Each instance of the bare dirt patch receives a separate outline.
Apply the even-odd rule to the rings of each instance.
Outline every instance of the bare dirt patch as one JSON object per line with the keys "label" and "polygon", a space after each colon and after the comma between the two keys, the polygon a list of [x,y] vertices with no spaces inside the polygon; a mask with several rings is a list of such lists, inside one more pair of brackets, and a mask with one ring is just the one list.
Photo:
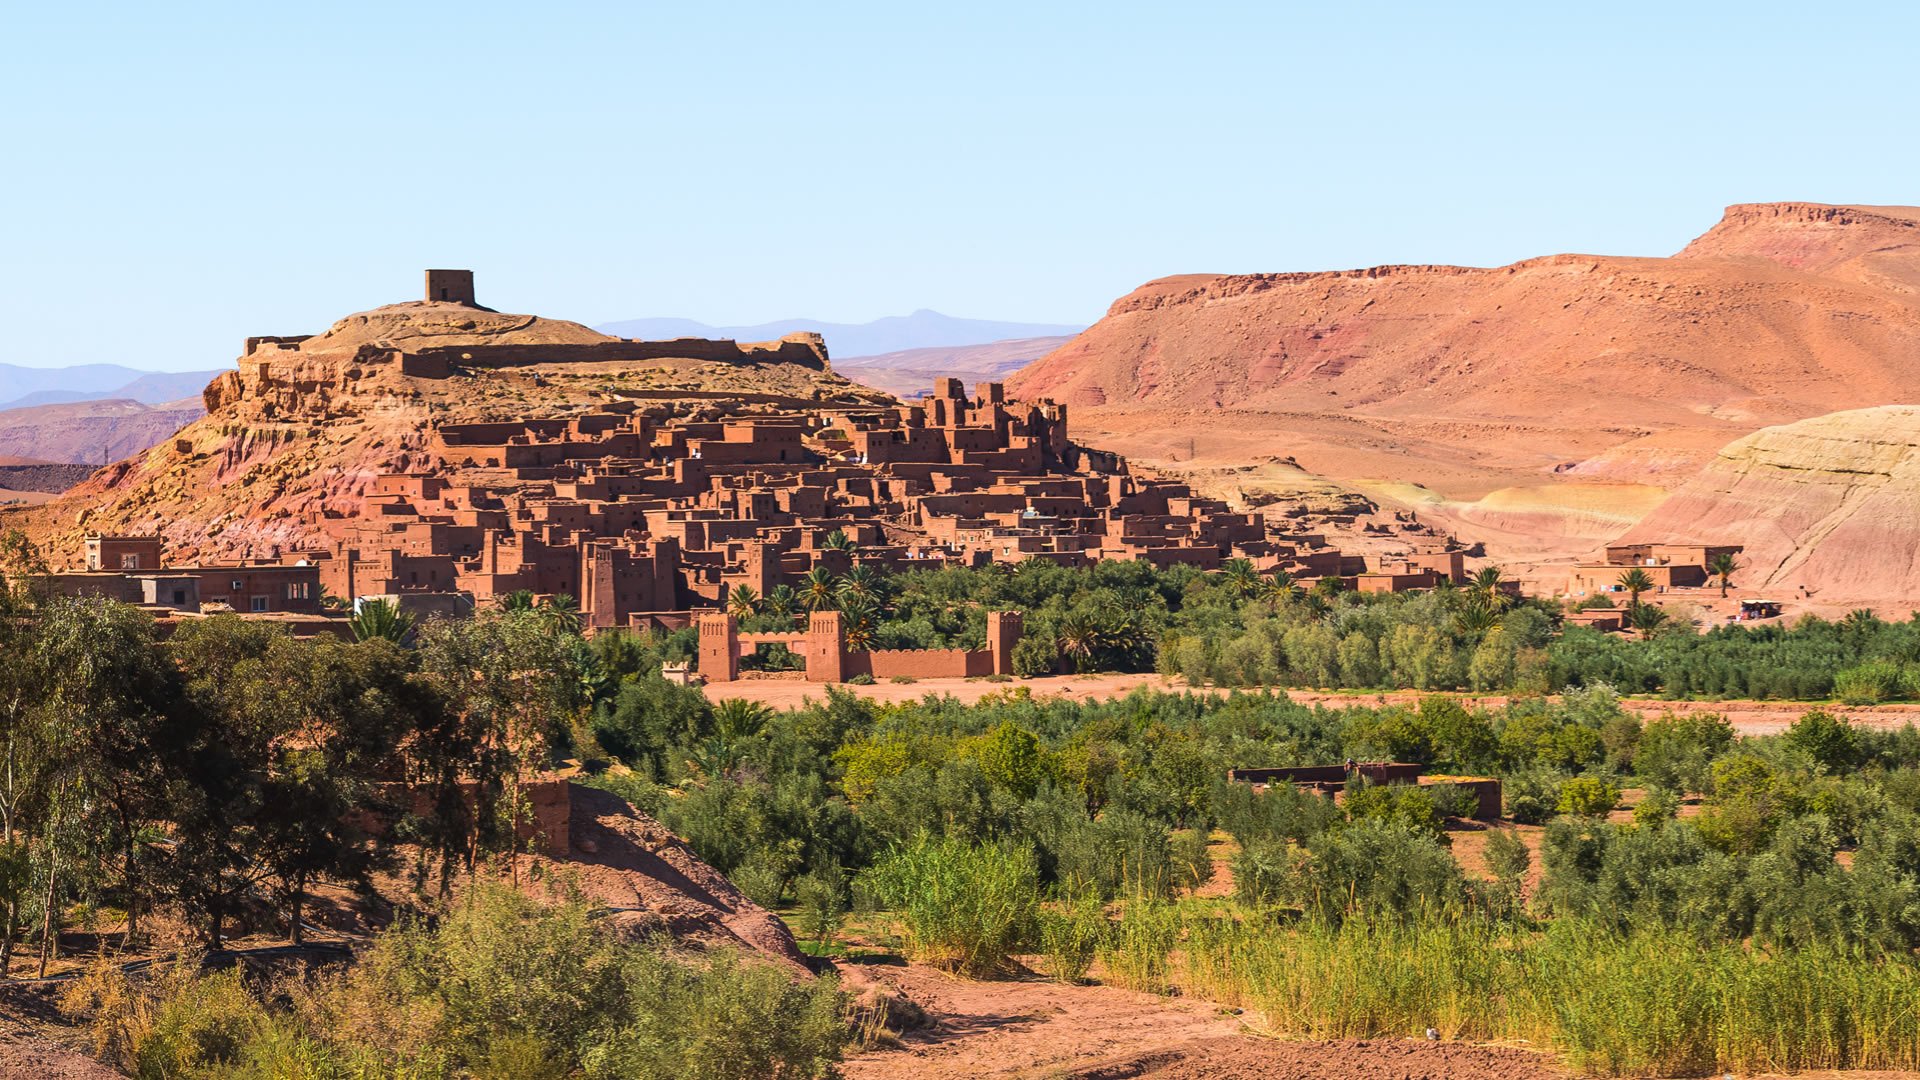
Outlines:
{"label": "bare dirt patch", "polygon": [[122,1075],[89,1057],[42,1036],[10,1017],[0,1014],[0,1080],[120,1080]]}
{"label": "bare dirt patch", "polygon": [[916,964],[900,966],[862,965],[861,976],[882,982],[927,1010],[935,1022],[928,1028],[904,1034],[898,1047],[857,1053],[845,1065],[849,1080],[997,1078],[1095,1080],[1153,1077],[1157,1080],[1324,1077],[1346,1080],[1391,1080],[1462,1077],[1474,1080],[1527,1080],[1564,1075],[1548,1059],[1529,1051],[1462,1044],[1390,1039],[1299,1043],[1282,1042],[1250,1035],[1240,1014],[1204,1001],[1139,993],[1103,985],[1067,986],[1034,977],[1001,981],[959,980]]}
{"label": "bare dirt patch", "polygon": [[845,1069],[850,1080],[887,1080],[906,1077],[944,1080],[980,1077],[1063,1076],[1066,1070],[1148,1048],[1176,1046],[1197,1040],[1240,1039],[1241,1017],[1204,1002],[1165,998],[1102,985],[1068,986],[1035,977],[1012,980],[977,981],[955,978],[918,964],[894,966],[862,964],[860,974],[885,985],[926,1010],[935,1022],[931,1026],[903,1034],[899,1048],[869,1051],[850,1058]]}

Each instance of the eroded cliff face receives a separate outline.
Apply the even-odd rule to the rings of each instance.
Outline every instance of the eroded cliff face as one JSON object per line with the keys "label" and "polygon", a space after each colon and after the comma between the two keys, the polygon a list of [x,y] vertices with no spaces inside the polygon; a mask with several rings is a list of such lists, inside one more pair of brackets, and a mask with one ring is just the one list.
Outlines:
{"label": "eroded cliff face", "polygon": [[1734,580],[1748,588],[1795,589],[1804,586],[1820,601],[1882,606],[1920,601],[1920,405],[1893,405],[1835,413],[1757,432],[1731,443],[1696,477],[1620,539],[1624,542],[1676,541],[1744,544],[1747,569]]}
{"label": "eroded cliff face", "polygon": [[1920,260],[1914,257],[1920,250],[1920,210],[1907,207],[1861,207],[1803,203],[1740,204],[1728,208],[1721,222],[1679,252],[1676,259],[1761,258],[1795,269],[1901,290],[1920,284]]}
{"label": "eroded cliff face", "polygon": [[1366,417],[1616,423],[1626,419],[1649,430],[1715,419],[1754,426],[1920,395],[1920,289],[1920,210],[1781,205],[1732,207],[1723,222],[1672,259],[1559,255],[1488,269],[1447,266],[1386,266],[1329,273],[1180,276],[1153,281],[1115,302],[1101,322],[1012,377],[1008,392],[1084,406],[1332,411]]}
{"label": "eroded cliff face", "polygon": [[158,533],[174,560],[274,556],[326,540],[324,521],[361,516],[377,475],[436,470],[446,465],[435,429],[439,423],[565,416],[619,401],[674,402],[682,395],[713,405],[727,396],[891,405],[893,398],[833,375],[819,335],[804,334],[758,345],[708,341],[626,342],[571,323],[447,303],[412,302],[347,317],[321,335],[250,339],[237,369],[212,380],[203,395],[208,414],[143,452],[113,464],[45,506],[0,514],[0,528],[22,526],[57,562],[73,559],[86,532]]}

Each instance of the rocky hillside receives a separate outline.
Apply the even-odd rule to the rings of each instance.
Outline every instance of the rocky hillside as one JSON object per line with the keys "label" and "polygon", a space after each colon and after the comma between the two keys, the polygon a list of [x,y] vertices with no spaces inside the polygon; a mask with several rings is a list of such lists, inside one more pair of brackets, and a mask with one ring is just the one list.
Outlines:
{"label": "rocky hillside", "polygon": [[1709,466],[1621,538],[1623,542],[1667,541],[1745,544],[1746,571],[1734,580],[1746,588],[1796,590],[1803,585],[1821,602],[1889,606],[1920,602],[1920,405],[1891,405],[1841,412],[1758,431],[1726,446]]}
{"label": "rocky hillside", "polygon": [[1099,323],[1008,379],[1010,394],[1052,397],[1071,405],[1075,438],[1156,467],[1229,468],[1269,455],[1291,458],[1316,475],[1357,486],[1385,504],[1410,508],[1512,564],[1549,564],[1583,555],[1696,474],[1727,443],[1761,428],[1837,411],[1920,398],[1920,209],[1784,203],[1730,206],[1720,223],[1667,259],[1558,254],[1495,268],[1395,265],[1340,272],[1177,276],[1150,282],[1117,301]]}
{"label": "rocky hillside", "polygon": [[1012,378],[1010,392],[1111,409],[1230,409],[1272,414],[1249,422],[1268,429],[1289,427],[1289,416],[1317,416],[1386,427],[1390,437],[1437,440],[1490,468],[1553,468],[1594,455],[1593,431],[1608,428],[1608,446],[1674,427],[1719,429],[1725,435],[1835,410],[1920,397],[1920,245],[1920,209],[1773,204],[1731,207],[1721,223],[1672,259],[1557,255],[1490,269],[1449,266],[1386,266],[1332,273],[1179,276],[1152,281],[1114,303],[1104,320]]}
{"label": "rocky hillside", "polygon": [[[264,557],[316,541],[323,518],[358,516],[375,475],[434,466],[433,423],[562,416],[621,399],[666,402],[693,399],[718,409],[734,394],[799,403],[825,400],[883,403],[894,399],[831,373],[824,347],[813,334],[724,350],[702,341],[674,342],[643,350],[575,323],[500,313],[454,303],[409,302],[349,316],[319,335],[250,339],[238,368],[215,379],[204,392],[205,415],[146,451],[103,469],[53,503],[0,514],[0,528],[21,525],[57,558],[73,554],[86,531],[159,533],[175,557]],[[568,352],[565,362],[542,362],[544,345],[593,346]],[[467,350],[493,349],[496,366],[481,366]]]}

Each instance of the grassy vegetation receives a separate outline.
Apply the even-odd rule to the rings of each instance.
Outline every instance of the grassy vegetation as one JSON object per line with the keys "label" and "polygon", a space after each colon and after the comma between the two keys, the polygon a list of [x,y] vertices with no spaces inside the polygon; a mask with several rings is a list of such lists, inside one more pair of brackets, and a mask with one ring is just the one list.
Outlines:
{"label": "grassy vegetation", "polygon": [[341,972],[279,982],[265,996],[249,988],[235,971],[207,972],[194,956],[162,967],[156,977],[135,983],[112,965],[99,965],[67,990],[62,1005],[92,1017],[93,1050],[140,1080],[282,1080],[293,1077],[320,1080],[541,1080],[565,1078],[747,1080],[829,1076],[849,1039],[844,999],[831,980],[796,980],[791,972],[723,950],[701,958],[672,958],[659,942],[621,943],[602,930],[589,906],[579,902],[539,903],[502,888],[482,886],[431,923],[414,923],[386,933],[355,965]]}
{"label": "grassy vegetation", "polygon": [[[1915,953],[1920,937],[1920,731],[1867,731],[1814,709],[1782,736],[1744,740],[1711,714],[1639,721],[1601,680],[1667,693],[1898,694],[1920,650],[1914,627],[1858,617],[1785,629],[1658,633],[1633,643],[1556,627],[1549,606],[1496,604],[1488,588],[1379,599],[1301,593],[1257,576],[1111,565],[814,580],[811,604],[840,603],[856,587],[866,640],[879,646],[965,643],[990,605],[1029,610],[1027,665],[1169,671],[1217,684],[1562,690],[1482,710],[1442,696],[1308,708],[1270,690],[1202,695],[1139,691],[1108,703],[1034,698],[1015,683],[968,706],[946,697],[883,705],[840,691],[781,715],[665,681],[660,666],[692,651],[691,635],[580,634],[562,605],[390,629],[399,639],[307,643],[233,619],[207,619],[156,647],[150,622],[130,608],[11,592],[0,598],[0,737],[14,766],[0,785],[0,973],[22,944],[51,959],[60,926],[86,912],[174,910],[212,947],[228,921],[262,897],[293,926],[314,880],[364,884],[397,864],[390,839],[409,839],[419,902],[441,918],[388,934],[349,972],[267,990],[185,964],[138,986],[103,968],[81,983],[74,1002],[97,1016],[100,1052],[143,1076],[784,1076],[824,1073],[846,1039],[837,991],[729,956],[672,957],[661,943],[613,942],[580,904],[535,909],[470,884],[518,868],[516,782],[567,758],[668,826],[757,901],[782,907],[815,953],[844,952],[849,910],[885,909],[903,952],[960,974],[992,976],[1027,956],[1055,978],[1199,995],[1247,1008],[1276,1032],[1333,1035],[1440,1032],[1550,1044],[1593,1072],[1914,1066]],[[1460,790],[1350,787],[1341,799],[1226,783],[1228,767],[1330,764],[1344,759],[1417,761],[1436,773],[1501,778],[1511,820],[1542,826],[1537,889],[1527,846],[1502,833],[1486,846],[1491,879],[1464,874],[1448,845]],[[1233,899],[1199,904],[1190,897],[1214,869],[1204,838],[1217,828],[1232,837]],[[427,797],[419,814],[386,804],[381,785],[397,774]],[[1627,788],[1643,790],[1630,823],[1606,817]],[[380,837],[353,824],[392,821]]]}
{"label": "grassy vegetation", "polygon": [[1769,1072],[1814,1069],[1912,1069],[1920,1066],[1920,1015],[1911,1007],[1920,986],[1920,968],[1907,956],[1866,957],[1854,950],[1817,945],[1774,953],[1652,929],[1621,933],[1573,919],[1537,931],[1521,924],[1435,914],[1409,921],[1307,921],[1281,930],[1245,919],[1190,919],[1181,948],[1182,988],[1196,996],[1256,1011],[1275,1034],[1316,1038],[1404,1036],[1433,1027],[1446,1039],[1524,1040],[1560,1051],[1575,1068],[1603,1075],[1696,1075],[1710,1071]]}

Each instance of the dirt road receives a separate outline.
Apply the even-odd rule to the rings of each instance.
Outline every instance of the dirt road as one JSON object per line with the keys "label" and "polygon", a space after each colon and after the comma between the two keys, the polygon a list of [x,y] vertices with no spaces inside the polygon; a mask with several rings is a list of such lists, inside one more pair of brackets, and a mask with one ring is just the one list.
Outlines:
{"label": "dirt road", "polygon": [[[869,686],[837,685],[866,699],[891,703],[918,700],[928,695],[951,696],[969,705],[990,694],[1010,693],[1022,688],[1036,697],[1066,695],[1079,699],[1107,700],[1143,686],[1176,693],[1190,690],[1182,682],[1153,674],[1109,674],[1026,679],[1007,682],[954,678],[924,679],[911,683],[879,683]],[[1666,713],[1717,713],[1727,717],[1739,733],[1747,735],[1779,734],[1810,709],[1824,707],[1862,726],[1889,729],[1920,722],[1920,704],[1890,704],[1874,706],[1822,706],[1815,703],[1771,701],[1732,701],[1710,702],[1625,699],[1622,706],[1649,721]],[[707,686],[709,699],[746,698],[782,710],[825,699],[825,685],[795,680],[757,680]],[[1349,705],[1414,704],[1425,695],[1413,692],[1331,692],[1288,690],[1285,694],[1296,703],[1341,708]],[[1503,695],[1457,694],[1464,705],[1497,708],[1509,700]],[[1227,693],[1209,688],[1204,693]]]}

